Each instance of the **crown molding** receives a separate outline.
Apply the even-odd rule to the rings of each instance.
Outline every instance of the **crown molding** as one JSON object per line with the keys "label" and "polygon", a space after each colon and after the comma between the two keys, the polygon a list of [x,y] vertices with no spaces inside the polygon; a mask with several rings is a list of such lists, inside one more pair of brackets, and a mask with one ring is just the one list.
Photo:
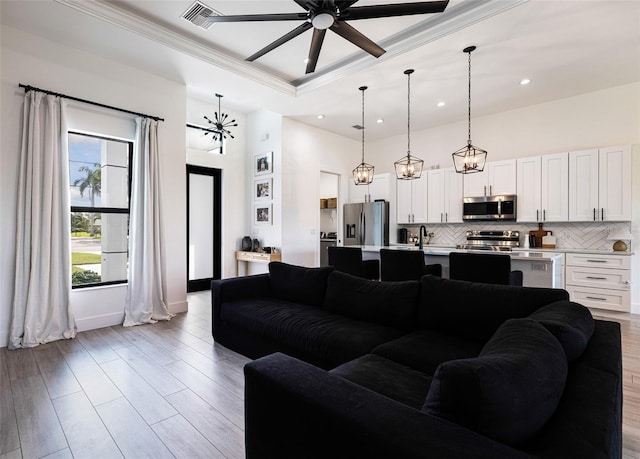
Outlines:
{"label": "crown molding", "polygon": [[277,77],[250,64],[186,37],[156,23],[135,15],[113,3],[109,3],[104,0],[87,1],[83,0],[54,0],[58,3],[94,17],[136,34],[217,67],[261,84],[290,96],[296,96],[296,88],[284,79]]}

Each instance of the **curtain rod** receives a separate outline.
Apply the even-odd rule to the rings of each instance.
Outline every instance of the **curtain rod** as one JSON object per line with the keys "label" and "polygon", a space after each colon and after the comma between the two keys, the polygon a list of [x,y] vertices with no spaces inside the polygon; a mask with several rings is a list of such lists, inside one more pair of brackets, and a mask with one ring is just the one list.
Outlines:
{"label": "curtain rod", "polygon": [[100,103],[63,94],[27,85],[20,83],[19,87],[25,89],[25,92],[28,92],[32,90],[64,98],[105,108],[134,115],[152,119],[158,121],[166,121],[162,118],[148,115],[116,107],[115,107]]}

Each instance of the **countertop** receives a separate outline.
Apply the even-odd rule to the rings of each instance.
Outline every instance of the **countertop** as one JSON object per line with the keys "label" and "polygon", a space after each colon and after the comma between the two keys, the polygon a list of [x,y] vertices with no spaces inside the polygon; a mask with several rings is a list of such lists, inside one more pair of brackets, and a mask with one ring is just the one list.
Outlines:
{"label": "countertop", "polygon": [[[629,251],[620,252],[622,251],[605,250],[585,249],[555,248],[551,249],[543,248],[528,248],[520,247],[518,248],[514,248],[512,252],[561,253],[577,253],[601,255],[632,256],[635,252]],[[427,249],[443,250],[445,249],[450,251],[459,250],[454,247],[456,246],[438,245],[433,245],[429,244],[424,246],[425,254]],[[413,248],[416,249],[418,248],[412,244],[392,244],[387,248],[393,248],[397,247],[407,249]],[[489,252],[492,253],[506,253],[504,252]]]}
{"label": "countertop", "polygon": [[[424,255],[439,256],[448,256],[451,252],[494,254],[505,254],[510,255],[512,259],[516,260],[520,259],[522,260],[534,258],[538,261],[550,261],[559,260],[562,255],[558,252],[548,251],[546,253],[542,251],[532,250],[524,251],[524,250],[500,252],[495,251],[457,249],[451,246],[447,246],[425,245],[423,249]],[[363,252],[379,252],[381,248],[385,248],[393,250],[419,250],[417,245],[393,245],[385,247],[377,246],[350,246],[353,247],[360,247]]]}

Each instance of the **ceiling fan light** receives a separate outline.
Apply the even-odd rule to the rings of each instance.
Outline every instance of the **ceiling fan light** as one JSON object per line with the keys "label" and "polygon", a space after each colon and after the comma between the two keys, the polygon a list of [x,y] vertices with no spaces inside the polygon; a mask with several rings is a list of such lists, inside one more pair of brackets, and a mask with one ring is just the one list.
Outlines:
{"label": "ceiling fan light", "polygon": [[323,30],[327,29],[332,26],[335,20],[334,16],[327,12],[323,12],[314,16],[311,21],[314,28],[318,29]]}

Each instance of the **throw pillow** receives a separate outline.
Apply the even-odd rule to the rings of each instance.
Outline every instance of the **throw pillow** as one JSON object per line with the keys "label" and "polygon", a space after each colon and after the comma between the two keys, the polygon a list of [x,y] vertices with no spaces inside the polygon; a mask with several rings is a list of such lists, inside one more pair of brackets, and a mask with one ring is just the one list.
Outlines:
{"label": "throw pillow", "polygon": [[278,298],[293,302],[317,306],[322,306],[327,286],[327,279],[329,275],[333,270],[333,267],[310,268],[288,264],[280,262],[269,262],[270,283],[273,294]]}
{"label": "throw pillow", "polygon": [[574,302],[566,301],[560,301],[548,305],[530,314],[529,318],[533,319],[542,325],[553,334],[563,347],[568,361],[571,362],[578,358],[585,350],[594,331],[594,320],[589,310],[584,306]]}
{"label": "throw pillow", "polygon": [[477,358],[455,360],[443,363],[437,368],[423,407],[424,411],[462,425],[479,433],[509,445],[516,445],[533,437],[554,414],[564,390],[568,369],[567,361],[561,346],[549,331],[532,319],[511,319],[503,324],[485,346]]}
{"label": "throw pillow", "polygon": [[379,282],[361,278],[338,271],[334,271],[329,277],[324,304],[326,310],[353,318],[391,326],[402,329],[409,329],[412,325],[414,318],[414,313],[419,294],[420,285],[418,281]]}

